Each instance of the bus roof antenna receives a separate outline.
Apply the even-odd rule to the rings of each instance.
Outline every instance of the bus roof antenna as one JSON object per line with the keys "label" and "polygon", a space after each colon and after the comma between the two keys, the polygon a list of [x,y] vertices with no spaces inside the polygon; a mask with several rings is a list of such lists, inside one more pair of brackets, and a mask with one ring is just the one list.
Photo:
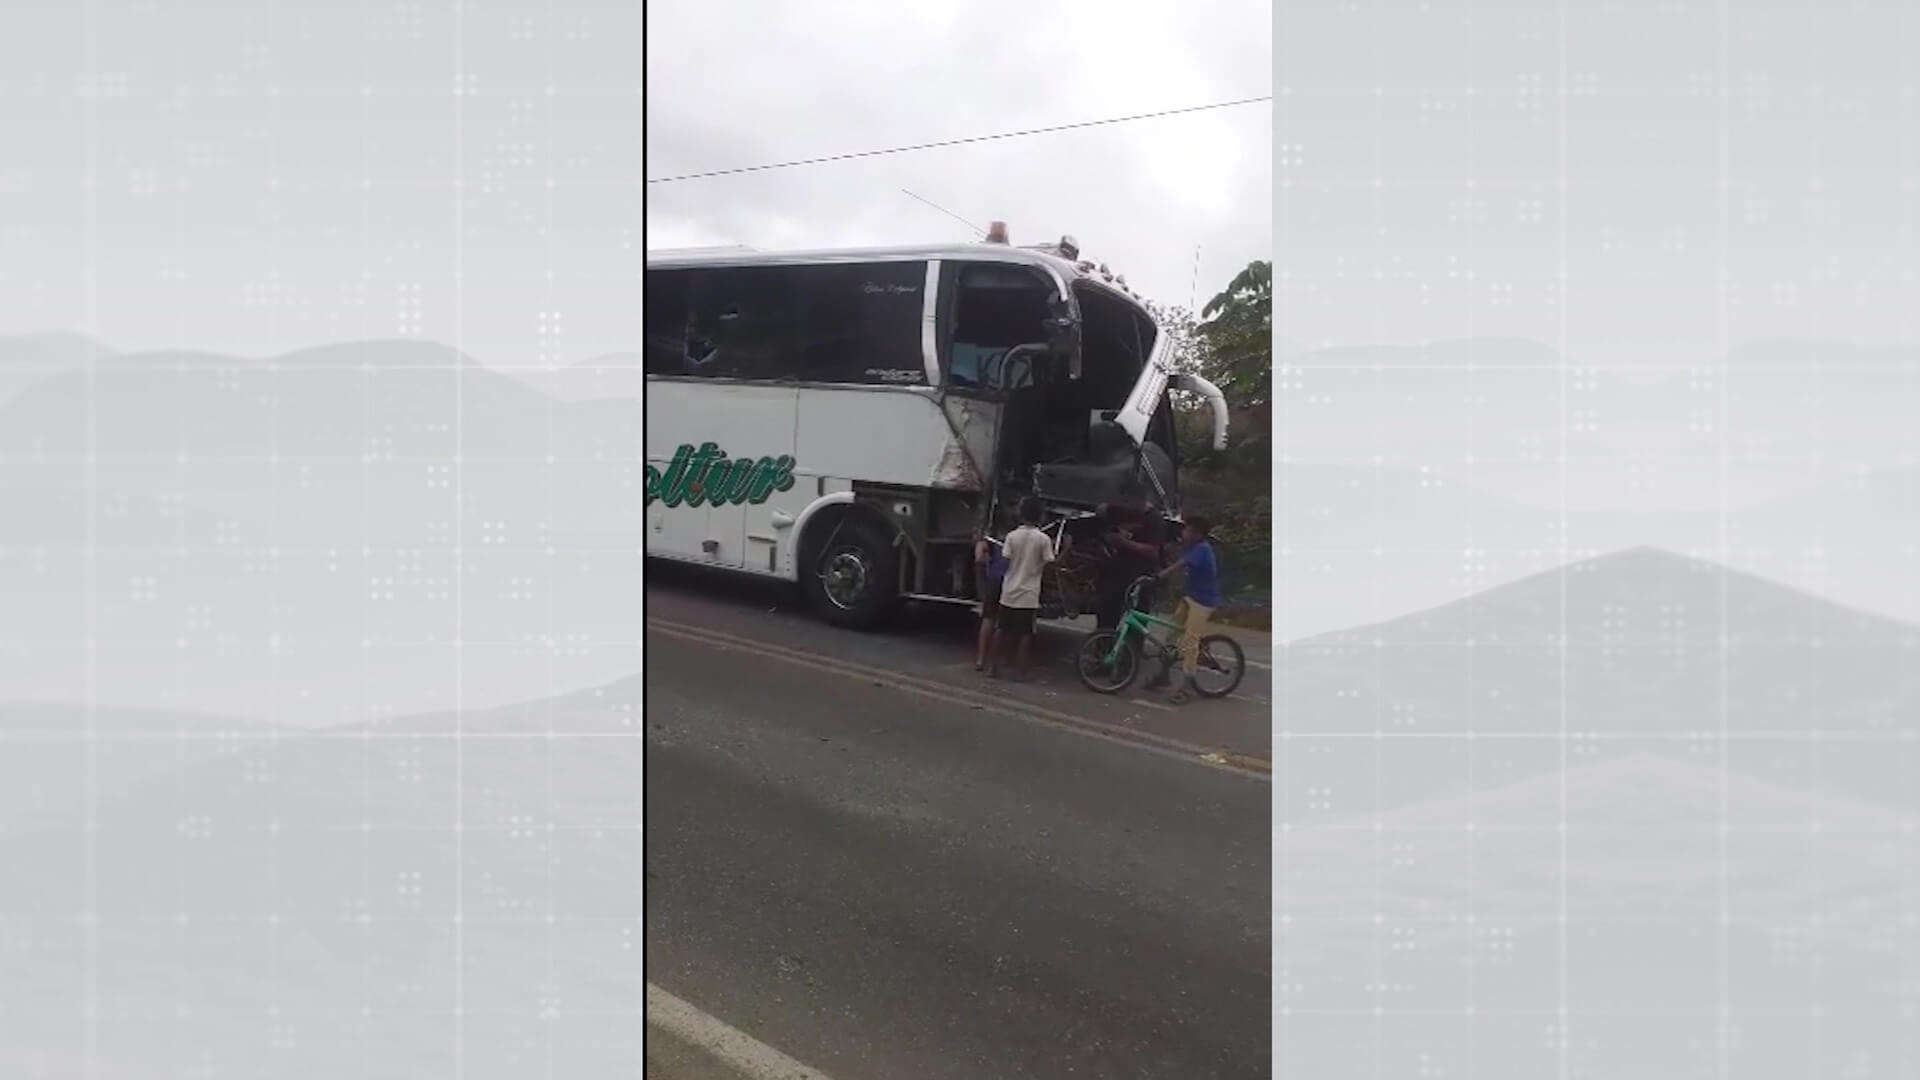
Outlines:
{"label": "bus roof antenna", "polygon": [[986,233],[976,225],[955,213],[905,188],[900,188],[902,193],[916,200],[965,225],[977,235]]}

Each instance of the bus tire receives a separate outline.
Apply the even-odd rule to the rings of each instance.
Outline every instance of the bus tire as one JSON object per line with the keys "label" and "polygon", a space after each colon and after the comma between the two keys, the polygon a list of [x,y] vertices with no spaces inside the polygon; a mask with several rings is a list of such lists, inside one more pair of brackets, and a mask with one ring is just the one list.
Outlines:
{"label": "bus tire", "polygon": [[835,625],[855,629],[871,629],[883,623],[898,607],[896,555],[887,535],[878,525],[862,517],[849,515],[830,527],[831,536],[806,572],[803,584],[809,603],[823,620]]}

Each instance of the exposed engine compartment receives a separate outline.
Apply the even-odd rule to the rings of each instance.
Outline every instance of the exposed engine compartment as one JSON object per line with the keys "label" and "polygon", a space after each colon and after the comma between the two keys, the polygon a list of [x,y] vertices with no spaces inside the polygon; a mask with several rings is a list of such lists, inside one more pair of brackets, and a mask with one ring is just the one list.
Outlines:
{"label": "exposed engine compartment", "polygon": [[[1164,402],[1149,431],[1148,444],[1140,451],[1114,418],[1128,398],[1148,362],[1159,331],[1139,309],[1100,290],[1084,286],[1076,291],[1081,320],[1072,358],[1062,358],[1060,349],[1031,346],[1017,351],[1026,362],[1008,386],[1002,409],[998,459],[1002,490],[1035,493],[1048,502],[1086,508],[1110,504],[1148,506],[1171,512],[1177,511],[1177,489],[1171,417]],[[1067,369],[1078,366],[1077,379]]]}

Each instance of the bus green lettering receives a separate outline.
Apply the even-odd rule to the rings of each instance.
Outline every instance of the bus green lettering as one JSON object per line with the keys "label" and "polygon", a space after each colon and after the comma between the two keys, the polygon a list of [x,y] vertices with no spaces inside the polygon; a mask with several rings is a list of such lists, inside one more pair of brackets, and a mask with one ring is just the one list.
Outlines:
{"label": "bus green lettering", "polygon": [[691,508],[704,503],[711,506],[723,506],[726,493],[726,479],[732,465],[724,451],[718,451],[716,456],[705,465],[698,475],[690,475],[685,504]]}
{"label": "bus green lettering", "polygon": [[783,455],[777,458],[761,458],[749,502],[757,504],[766,501],[774,491],[785,492],[794,486],[793,468],[794,460],[791,456]]}
{"label": "bus green lettering", "polygon": [[678,447],[664,471],[654,466],[646,466],[645,497],[648,506],[657,501],[668,507],[722,506],[765,503],[773,493],[790,491],[795,485],[793,456],[730,458],[715,442],[707,442],[699,445],[685,444]]}
{"label": "bus green lettering", "polygon": [[698,483],[715,457],[720,454],[719,446],[713,442],[706,442],[691,453],[681,479],[681,487],[678,493],[678,501],[684,502],[688,507],[698,506],[700,502],[700,491]]}
{"label": "bus green lettering", "polygon": [[667,507],[677,507],[685,497],[683,487],[688,464],[694,449],[691,445],[682,445],[676,451],[666,470],[658,489],[658,499]]}
{"label": "bus green lettering", "polygon": [[725,488],[721,496],[728,505],[741,505],[747,503],[752,494],[753,484],[759,465],[758,460],[751,458],[732,460],[729,473],[725,481]]}

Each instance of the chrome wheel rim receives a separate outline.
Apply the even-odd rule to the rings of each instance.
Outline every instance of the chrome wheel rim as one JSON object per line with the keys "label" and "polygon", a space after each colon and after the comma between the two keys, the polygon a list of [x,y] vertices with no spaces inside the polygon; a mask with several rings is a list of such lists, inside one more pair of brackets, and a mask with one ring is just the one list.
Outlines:
{"label": "chrome wheel rim", "polygon": [[842,550],[829,558],[822,573],[823,590],[829,601],[842,610],[850,610],[857,606],[868,590],[872,571],[864,554],[857,550]]}

